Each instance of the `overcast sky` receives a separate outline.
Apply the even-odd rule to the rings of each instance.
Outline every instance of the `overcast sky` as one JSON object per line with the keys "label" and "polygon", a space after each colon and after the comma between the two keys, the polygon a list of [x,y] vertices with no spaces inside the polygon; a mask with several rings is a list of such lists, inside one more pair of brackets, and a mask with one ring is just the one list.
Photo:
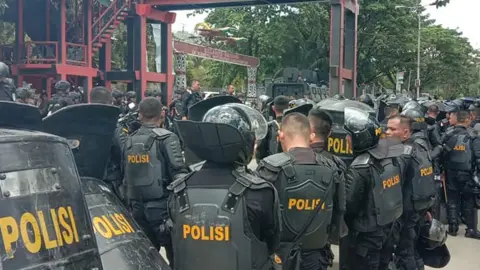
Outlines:
{"label": "overcast sky", "polygon": [[[428,7],[427,10],[436,21],[446,27],[451,28],[457,28],[463,32],[464,36],[468,37],[474,47],[480,48],[480,13],[479,15],[480,7],[480,0],[451,0],[451,2],[448,6],[438,9],[434,7]],[[193,11],[181,11],[177,13],[176,23],[172,26],[174,31],[180,31],[184,29],[189,32],[192,32],[196,24],[204,21],[206,15],[197,15],[194,17],[187,18],[187,14]],[[422,0],[422,3],[426,5],[434,1],[432,0]]]}

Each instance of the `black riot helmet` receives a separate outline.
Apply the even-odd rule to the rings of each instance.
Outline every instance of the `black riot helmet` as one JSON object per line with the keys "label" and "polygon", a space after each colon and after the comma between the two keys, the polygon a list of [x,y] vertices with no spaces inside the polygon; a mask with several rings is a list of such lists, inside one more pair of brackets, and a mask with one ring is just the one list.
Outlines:
{"label": "black riot helmet", "polygon": [[407,102],[403,107],[402,110],[405,111],[405,110],[412,109],[423,110],[421,105],[416,101],[411,101]]}
{"label": "black riot helmet", "polygon": [[54,87],[57,91],[66,91],[70,89],[71,85],[68,81],[64,80],[61,80],[57,82]]}
{"label": "black riot helmet", "polygon": [[0,62],[0,78],[5,78],[10,76],[10,70],[8,66],[3,62]]}
{"label": "black riot helmet", "polygon": [[75,104],[81,103],[82,99],[82,97],[80,93],[74,92],[70,92],[67,97]]}
{"label": "black riot helmet", "polygon": [[116,99],[121,98],[123,98],[124,95],[123,92],[122,92],[118,90],[113,90],[112,93],[112,97]]}
{"label": "black riot helmet", "polygon": [[129,91],[124,95],[128,98],[126,99],[136,98],[136,93],[133,91]]}
{"label": "black riot helmet", "polygon": [[359,101],[366,104],[372,108],[374,108],[374,103],[373,99],[370,94],[365,94],[360,96]]}
{"label": "black riot helmet", "polygon": [[266,136],[267,130],[267,122],[260,112],[248,106],[238,103],[229,103],[212,108],[206,112],[203,116],[202,122],[186,121],[177,121],[177,126],[185,144],[191,151],[201,159],[222,164],[231,164],[236,163],[244,166],[248,165],[253,156],[255,141],[262,139]]}
{"label": "black riot helmet", "polygon": [[406,110],[402,111],[401,115],[405,116],[412,120],[412,130],[415,131],[426,130],[428,126],[425,120],[425,114],[419,109],[421,108],[411,108]]}
{"label": "black riot helmet", "polygon": [[460,106],[458,105],[459,104],[451,101],[447,101],[449,102],[445,102],[445,112],[448,113],[452,113],[456,112],[460,110]]}
{"label": "black riot helmet", "polygon": [[148,89],[145,93],[145,97],[156,97],[161,96],[161,92],[157,90]]}
{"label": "black riot helmet", "polygon": [[358,154],[375,147],[378,143],[380,139],[381,131],[380,125],[377,120],[373,116],[366,112],[360,109],[356,108],[349,107],[344,109],[344,129],[348,132],[351,137],[352,149],[353,152]]}
{"label": "black riot helmet", "polygon": [[432,250],[445,244],[447,237],[447,230],[446,226],[436,219],[427,220],[421,228],[420,231],[420,241],[422,245],[425,249]]}
{"label": "black riot helmet", "polygon": [[24,100],[33,98],[34,93],[33,92],[32,90],[24,87],[21,87],[16,89],[15,94],[16,98],[19,99]]}

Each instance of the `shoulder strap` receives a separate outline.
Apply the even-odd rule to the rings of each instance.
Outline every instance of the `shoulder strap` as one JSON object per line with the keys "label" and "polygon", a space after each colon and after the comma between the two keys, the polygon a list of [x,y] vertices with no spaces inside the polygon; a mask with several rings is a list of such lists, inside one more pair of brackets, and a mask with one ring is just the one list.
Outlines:
{"label": "shoulder strap", "polygon": [[[296,246],[305,233],[309,226],[310,226],[314,219],[318,214],[323,204],[319,203],[311,214],[308,219],[304,224],[295,237],[292,242],[293,243],[292,248]],[[331,181],[329,190],[326,194],[325,198],[328,199],[333,189],[332,185],[335,184]],[[287,253],[288,254],[291,252]]]}
{"label": "shoulder strap", "polygon": [[168,190],[173,191],[173,193],[177,196],[178,196],[180,207],[179,209],[181,213],[189,209],[190,207],[188,196],[188,195],[185,189],[186,189],[186,182],[192,175],[196,173],[197,172],[190,172],[184,176],[172,182],[167,188]]}

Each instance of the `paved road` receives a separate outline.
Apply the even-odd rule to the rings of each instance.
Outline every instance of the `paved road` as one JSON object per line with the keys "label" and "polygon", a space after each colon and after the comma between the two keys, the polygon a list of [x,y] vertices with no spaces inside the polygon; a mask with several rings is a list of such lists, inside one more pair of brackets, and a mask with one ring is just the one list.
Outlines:
{"label": "paved road", "polygon": [[[480,270],[480,240],[468,239],[463,236],[465,228],[461,226],[459,233],[457,237],[453,237],[449,236],[447,240],[447,245],[449,248],[451,255],[451,260],[449,264],[443,269],[450,270]],[[333,251],[335,254],[335,258],[334,265],[331,269],[337,270],[339,269],[338,264],[338,247],[333,245]],[[256,164],[254,160],[249,166],[252,169],[256,168]],[[164,258],[166,258],[165,254],[162,249],[162,254]],[[426,269],[435,269],[427,267]],[[480,231],[480,224],[479,229]],[[480,217],[480,211],[479,214]]]}

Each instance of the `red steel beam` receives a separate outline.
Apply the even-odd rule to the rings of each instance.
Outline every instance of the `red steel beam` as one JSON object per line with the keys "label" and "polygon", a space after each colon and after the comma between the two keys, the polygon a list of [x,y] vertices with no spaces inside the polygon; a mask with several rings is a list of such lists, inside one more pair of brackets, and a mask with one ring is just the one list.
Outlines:
{"label": "red steel beam", "polygon": [[174,24],[176,17],[176,13],[161,11],[154,9],[152,5],[146,4],[136,4],[136,12],[138,15],[146,17],[153,20],[162,22],[170,24]]}

